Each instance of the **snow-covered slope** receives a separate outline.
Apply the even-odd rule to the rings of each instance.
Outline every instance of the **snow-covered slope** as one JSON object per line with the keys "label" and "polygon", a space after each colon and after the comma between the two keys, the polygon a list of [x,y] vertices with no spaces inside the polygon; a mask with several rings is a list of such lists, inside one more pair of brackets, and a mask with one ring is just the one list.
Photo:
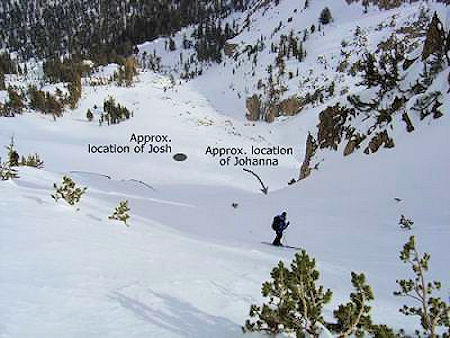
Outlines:
{"label": "snow-covered slope", "polygon": [[[396,224],[401,213],[415,219],[414,233],[418,235],[420,247],[432,253],[432,276],[443,281],[450,280],[447,268],[449,223],[447,184],[450,155],[431,145],[445,144],[449,125],[446,117],[431,125],[426,126],[412,138],[405,135],[394,150],[369,157],[359,155],[338,162],[298,185],[264,195],[227,182],[227,176],[246,187],[250,184],[239,170],[225,173],[207,159],[185,150],[190,156],[179,174],[178,164],[169,158],[157,162],[158,168],[153,168],[151,159],[105,157],[101,159],[86,154],[86,141],[95,134],[110,141],[128,136],[128,131],[144,127],[138,115],[146,112],[137,105],[134,119],[112,128],[94,126],[68,115],[55,123],[31,116],[2,120],[1,131],[3,144],[11,133],[15,134],[19,152],[38,151],[46,162],[46,170],[20,169],[18,179],[1,183],[1,268],[0,309],[3,320],[0,331],[3,337],[92,337],[100,335],[111,337],[178,336],[205,337],[209,336],[238,337],[250,303],[259,302],[259,288],[278,259],[290,260],[295,252],[269,247],[259,242],[272,240],[271,217],[282,210],[287,210],[291,225],[287,235],[287,243],[306,248],[310,254],[318,258],[323,283],[335,291],[333,306],[345,300],[349,291],[350,271],[365,271],[376,295],[374,310],[376,321],[412,330],[416,323],[396,314],[403,301],[392,296],[396,279],[409,273],[397,257],[397,253],[409,234],[400,230]],[[90,173],[72,173],[74,181],[89,188],[77,211],[61,202],[57,204],[51,199],[52,184],[74,169],[113,175],[111,179]],[[118,201],[129,199],[132,216],[129,227],[106,219]],[[170,133],[188,145],[186,138],[197,128],[194,120],[180,116],[179,123],[187,126],[183,131],[171,128]],[[168,115],[171,109],[161,88],[154,88],[146,95],[154,108],[160,101]],[[148,122],[157,131],[164,127],[155,108]],[[133,181],[127,178],[144,178],[154,189]],[[234,142],[235,136],[224,132],[220,137],[227,142]],[[207,129],[216,127],[205,127],[199,136],[208,137]],[[86,100],[94,100],[95,94],[89,94]],[[137,94],[132,100],[139,102],[142,98]],[[331,316],[331,305],[327,310],[327,317]],[[234,202],[240,205],[235,209],[230,205]],[[443,296],[450,291],[445,286]]]}
{"label": "snow-covered slope", "polygon": [[[289,179],[296,178],[305,155],[304,142],[309,132],[315,133],[319,114],[326,106],[345,101],[339,94],[324,97],[324,101],[306,105],[299,115],[278,117],[273,123],[245,121],[245,99],[257,92],[257,80],[267,77],[267,65],[273,64],[276,54],[270,52],[270,42],[279,43],[282,34],[288,35],[293,28],[298,35],[315,23],[324,6],[329,6],[335,20],[312,35],[303,43],[308,56],[300,63],[291,59],[286,65],[286,75],[281,78],[289,90],[283,95],[303,94],[336,81],[336,90],[369,95],[357,85],[361,78],[334,71],[342,60],[341,47],[354,63],[359,57],[355,29],[359,25],[371,51],[397,28],[416,18],[422,2],[387,11],[371,8],[362,16],[362,6],[338,1],[313,0],[307,10],[300,1],[282,0],[278,6],[251,7],[248,12],[233,14],[224,21],[237,23],[241,33],[231,40],[239,54],[236,61],[226,56],[221,64],[203,64],[204,74],[187,82],[144,70],[130,89],[110,84],[90,87],[86,78],[78,108],[57,119],[34,112],[0,119],[0,155],[4,162],[11,135],[20,154],[38,153],[45,163],[44,169],[20,167],[18,178],[0,183],[0,337],[242,337],[241,327],[248,315],[250,304],[261,303],[260,288],[279,259],[290,263],[296,251],[263,245],[275,236],[270,226],[274,216],[285,209],[290,223],[284,242],[304,249],[317,260],[323,285],[334,290],[333,302],[325,307],[325,317],[330,320],[337,305],[347,301],[350,290],[350,271],[364,272],[375,293],[373,320],[413,334],[419,321],[397,313],[406,300],[392,295],[396,287],[395,280],[409,276],[409,268],[397,258],[400,250],[411,234],[416,235],[419,250],[431,253],[430,277],[444,282],[440,295],[446,300],[450,294],[449,284],[450,198],[450,152],[447,147],[449,126],[448,68],[439,73],[428,91],[442,90],[440,119],[410,114],[416,129],[408,134],[397,115],[388,129],[396,147],[367,155],[360,151],[343,158],[342,152],[325,151],[315,158],[321,165],[312,176],[288,186]],[[293,155],[278,156],[279,166],[224,166],[207,151],[209,147],[242,148],[248,153],[252,147],[292,146]],[[77,184],[88,188],[77,207],[52,200],[53,184],[61,182],[63,175],[70,175]],[[167,135],[173,152],[162,154],[134,153],[133,134]],[[179,51],[166,51],[164,38],[140,46],[140,51],[162,56],[162,71],[182,72]],[[97,123],[108,95],[134,112],[131,118],[115,125]],[[128,200],[131,211],[129,226],[108,219],[119,201]],[[254,70],[244,48],[256,45],[261,34],[268,37]],[[131,147],[130,153],[91,154],[88,147],[113,144]],[[91,75],[91,79],[108,78],[118,66],[112,64]],[[412,231],[401,230],[398,224],[401,214],[415,221]],[[258,179],[241,169],[251,168],[269,189],[268,195],[261,194]],[[416,62],[401,84],[416,80],[420,62]],[[173,36],[177,46],[194,30],[191,26]],[[443,5],[430,2],[427,6],[445,14]],[[186,161],[174,161],[175,152],[187,154]],[[85,118],[88,108],[95,114],[92,123]],[[299,75],[290,80],[287,74],[299,68]],[[17,85],[25,84],[23,78],[8,80]],[[184,61],[194,51],[183,50]],[[46,90],[55,91],[55,85],[44,86]],[[0,90],[1,102],[8,96]],[[243,29],[248,14],[249,26]],[[273,33],[281,20],[281,28]]]}

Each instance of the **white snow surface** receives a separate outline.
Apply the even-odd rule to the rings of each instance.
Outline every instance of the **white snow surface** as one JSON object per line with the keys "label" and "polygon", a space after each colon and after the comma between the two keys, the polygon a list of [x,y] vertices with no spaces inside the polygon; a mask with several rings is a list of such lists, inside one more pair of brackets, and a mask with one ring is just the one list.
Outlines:
{"label": "white snow surface", "polygon": [[[268,196],[261,195],[257,182],[239,169],[224,169],[203,154],[206,143],[242,144],[261,132],[271,142],[269,130],[281,127],[281,123],[265,128],[237,125],[242,131],[242,137],[228,133],[222,117],[214,112],[204,99],[182,87],[166,92],[158,84],[159,76],[147,72],[133,89],[104,87],[89,89],[78,110],[55,122],[38,115],[27,115],[0,120],[1,143],[6,144],[13,133],[20,153],[38,152],[45,161],[46,169],[21,168],[18,180],[1,182],[0,311],[2,319],[1,337],[95,337],[101,335],[111,337],[238,337],[251,303],[261,303],[260,286],[278,260],[291,261],[295,252],[291,250],[274,248],[260,243],[272,239],[271,218],[285,209],[291,222],[286,239],[288,244],[303,247],[318,260],[323,284],[335,291],[333,302],[326,310],[327,317],[331,317],[333,307],[346,300],[350,287],[350,271],[364,271],[375,290],[374,314],[376,321],[412,330],[416,323],[397,313],[403,301],[392,296],[397,278],[408,275],[408,268],[398,260],[398,252],[410,233],[401,231],[397,224],[400,214],[408,215],[415,220],[413,234],[417,235],[420,249],[432,253],[431,276],[444,281],[449,281],[448,258],[450,203],[448,191],[450,156],[440,145],[446,145],[449,125],[447,116],[419,128],[414,135],[399,135],[395,149],[368,156],[357,155],[328,161],[326,166],[310,178],[290,187],[270,191]],[[169,156],[125,155],[95,155],[87,153],[86,143],[124,141],[131,132],[170,132],[175,147],[189,156],[185,162],[175,162]],[[119,102],[134,102],[135,117],[116,126],[102,126],[84,121],[81,114],[89,106],[113,91]],[[50,198],[53,183],[61,181],[61,176],[75,170],[71,175],[77,183],[89,187],[77,210]],[[277,169],[259,170],[270,186],[287,184],[282,172],[296,174],[298,163],[294,162]],[[130,227],[107,219],[118,202],[124,199],[130,200],[131,216]],[[199,117],[216,121],[212,126],[197,126]],[[449,293],[448,284],[444,284],[443,296]],[[231,205],[234,201],[240,205],[235,210]],[[145,185],[129,179],[141,179]],[[98,174],[111,175],[111,180]],[[192,114],[181,114],[190,109]]]}
{"label": "white snow surface", "polygon": [[[296,251],[261,244],[274,238],[270,225],[274,216],[285,210],[291,223],[284,239],[286,244],[304,248],[316,259],[321,273],[320,283],[334,291],[332,302],[325,309],[325,317],[330,320],[337,305],[347,301],[351,290],[350,271],[364,272],[375,293],[373,308],[374,321],[413,333],[419,322],[397,311],[407,300],[391,295],[397,289],[395,279],[410,277],[410,268],[399,260],[399,252],[411,234],[417,237],[419,251],[432,254],[429,277],[444,282],[440,295],[447,299],[450,295],[449,245],[450,241],[450,152],[448,148],[450,102],[445,95],[441,119],[414,120],[416,128],[412,134],[394,129],[395,148],[382,150],[369,156],[357,152],[344,158],[340,152],[329,154],[326,162],[308,178],[294,185],[287,186],[289,179],[298,177],[307,132],[316,126],[320,107],[311,108],[294,117],[280,119],[271,124],[244,121],[244,103],[228,91],[231,78],[212,67],[202,78],[169,88],[169,78],[148,72],[141,73],[133,88],[110,86],[83,87],[83,96],[77,109],[56,120],[33,112],[0,120],[0,154],[4,160],[11,135],[20,154],[38,153],[45,162],[45,169],[20,168],[18,179],[0,182],[0,337],[238,337],[242,337],[241,327],[248,316],[250,304],[262,304],[261,286],[279,260],[290,263]],[[269,188],[268,196],[261,194],[258,181],[239,167],[224,167],[205,153],[208,146],[243,147],[276,145],[294,147],[294,156],[280,157],[279,167],[253,167]],[[128,144],[132,134],[168,134],[171,140],[172,154],[88,154],[88,144]],[[353,33],[361,9],[352,4],[347,12],[334,0],[331,9],[336,19],[332,27],[345,27],[334,35],[325,38],[338,54],[340,41]],[[89,187],[76,208],[52,199],[53,183],[60,183],[63,175],[70,175],[78,185]],[[117,125],[107,126],[97,124],[104,100],[110,95],[133,111],[134,117]],[[108,219],[118,202],[127,199],[132,211],[128,226]],[[308,40],[309,63],[314,64],[318,55],[327,53],[328,45]],[[373,11],[360,19],[370,27],[393,13]],[[284,0],[276,10],[265,15],[287,15],[293,11],[291,0]],[[413,231],[402,231],[397,224],[402,214],[414,220]],[[326,1],[313,1],[311,20],[316,19]],[[175,162],[171,156],[179,151],[189,157],[183,162]],[[111,65],[100,71],[99,76],[108,77],[117,66]],[[393,12],[407,16],[419,5]],[[88,122],[85,116],[88,107],[95,114],[94,122]],[[246,78],[236,84],[240,92],[245,92]],[[269,25],[257,14],[254,25]],[[146,44],[150,52],[162,40]],[[241,38],[258,39],[258,33]],[[441,78],[443,87],[448,71]],[[6,94],[0,91],[0,101]]]}

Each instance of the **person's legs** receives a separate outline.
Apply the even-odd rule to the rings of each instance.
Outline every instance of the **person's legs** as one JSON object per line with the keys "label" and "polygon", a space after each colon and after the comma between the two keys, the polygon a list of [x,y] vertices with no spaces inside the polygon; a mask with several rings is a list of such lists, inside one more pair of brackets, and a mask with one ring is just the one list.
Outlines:
{"label": "person's legs", "polygon": [[272,244],[278,246],[282,245],[281,244],[282,232],[278,232],[275,234],[277,234],[275,239],[274,240]]}

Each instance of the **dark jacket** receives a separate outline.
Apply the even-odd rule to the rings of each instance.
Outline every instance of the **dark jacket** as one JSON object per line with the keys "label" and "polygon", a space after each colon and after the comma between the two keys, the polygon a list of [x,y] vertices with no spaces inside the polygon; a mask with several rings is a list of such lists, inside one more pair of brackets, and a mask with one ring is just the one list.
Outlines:
{"label": "dark jacket", "polygon": [[275,225],[275,230],[278,234],[279,231],[281,233],[288,227],[289,223],[288,221],[286,224],[286,217],[282,215],[280,215],[279,214],[278,219]]}

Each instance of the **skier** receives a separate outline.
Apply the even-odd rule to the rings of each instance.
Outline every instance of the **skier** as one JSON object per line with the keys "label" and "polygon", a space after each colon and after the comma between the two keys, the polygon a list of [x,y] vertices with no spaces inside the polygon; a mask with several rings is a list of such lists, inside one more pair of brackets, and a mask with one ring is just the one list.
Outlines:
{"label": "skier", "polygon": [[273,245],[277,246],[281,246],[281,239],[283,235],[283,231],[287,228],[290,223],[291,222],[286,222],[286,218],[287,214],[286,212],[282,212],[282,213],[283,214],[275,216],[272,224],[272,228],[276,233],[276,237],[272,243]]}

